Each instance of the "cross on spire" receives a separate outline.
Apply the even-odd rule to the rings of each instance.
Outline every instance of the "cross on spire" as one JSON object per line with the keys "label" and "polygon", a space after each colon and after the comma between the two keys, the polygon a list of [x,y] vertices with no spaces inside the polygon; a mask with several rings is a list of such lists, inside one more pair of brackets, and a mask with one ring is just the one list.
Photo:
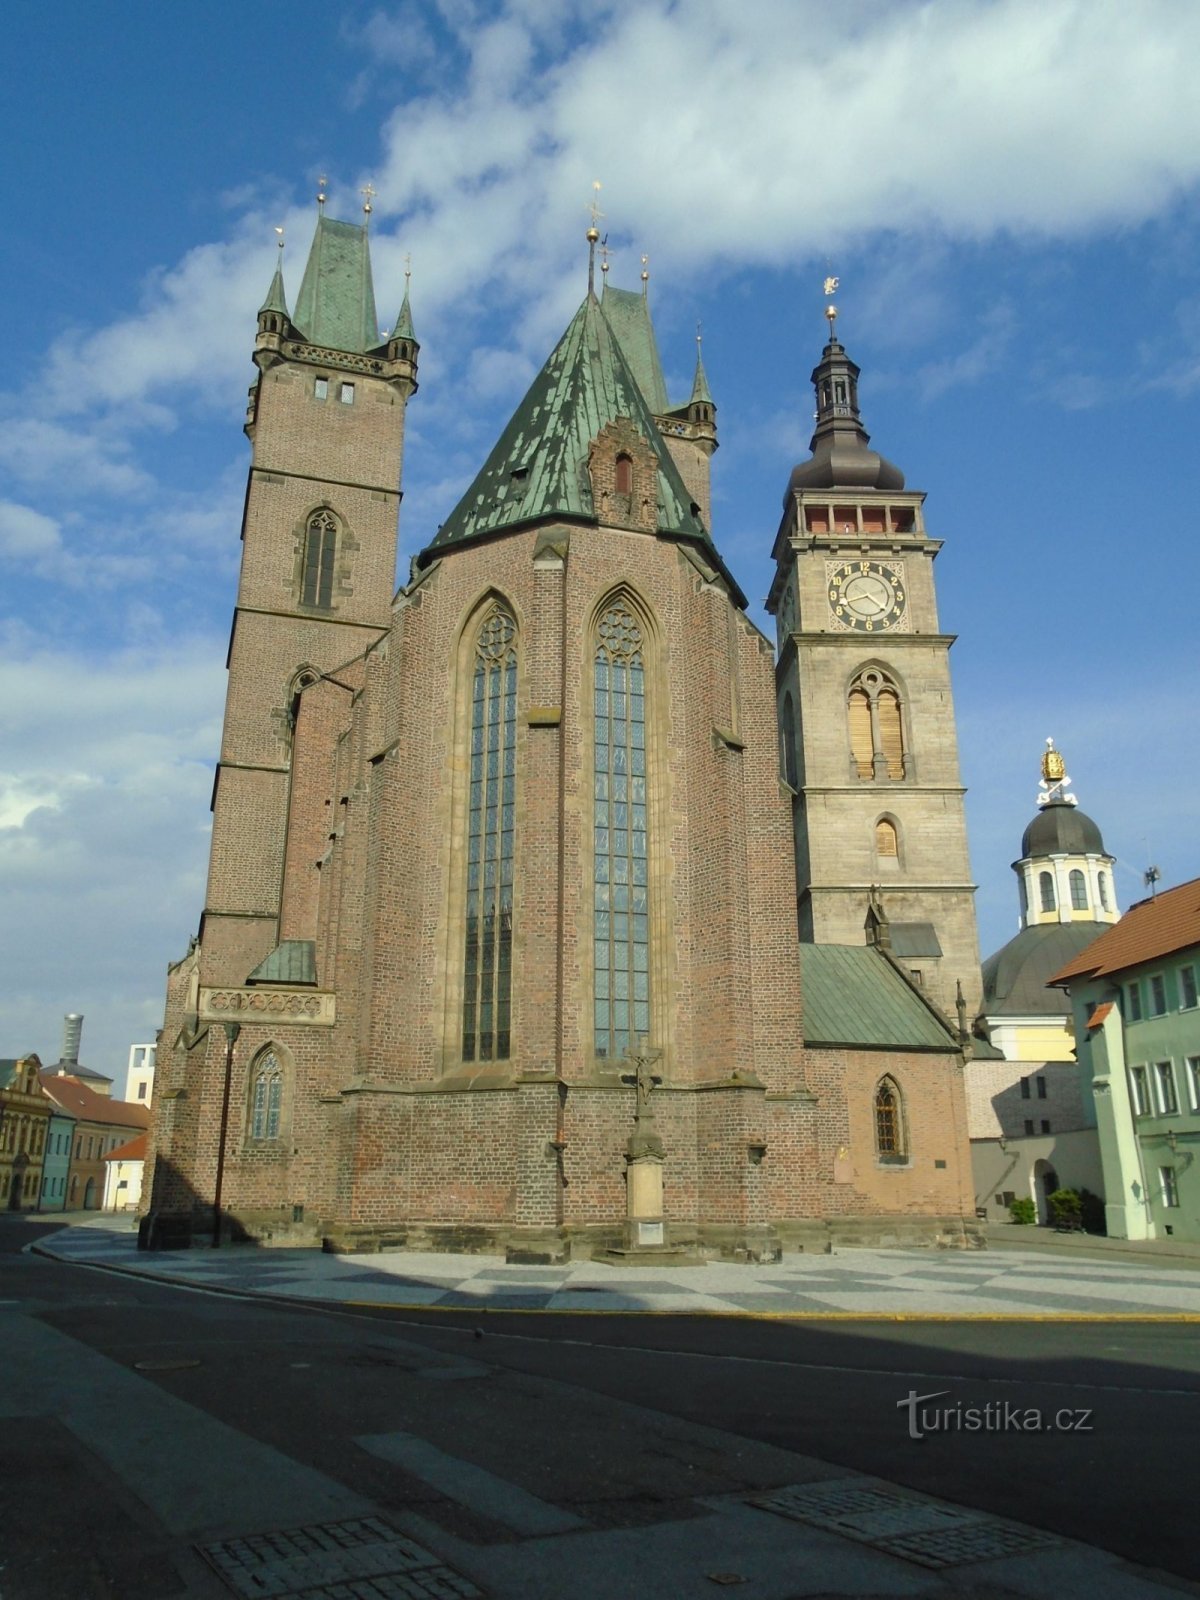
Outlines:
{"label": "cross on spire", "polygon": [[359,190],[364,196],[363,212],[369,218],[373,210],[373,200],[377,192],[372,184],[369,182]]}

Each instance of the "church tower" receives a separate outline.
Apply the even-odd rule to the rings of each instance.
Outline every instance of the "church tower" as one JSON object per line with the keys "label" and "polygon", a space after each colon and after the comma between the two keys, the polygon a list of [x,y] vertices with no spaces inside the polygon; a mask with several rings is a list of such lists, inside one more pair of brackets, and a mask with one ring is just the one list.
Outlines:
{"label": "church tower", "polygon": [[773,553],[777,568],[766,606],[777,622],[777,683],[782,775],[792,790],[800,939],[820,944],[862,944],[874,885],[890,923],[892,954],[944,1012],[953,1015],[960,982],[972,1017],[979,997],[979,958],[948,659],[953,638],[940,630],[932,564],[942,544],[926,532],[923,493],[906,488],[903,472],[870,448],[857,403],[859,370],[836,336],[836,306],[828,306],[829,340],[812,375],[817,407],[810,459],[793,469]]}
{"label": "church tower", "polygon": [[368,241],[369,197],[362,226],[327,218],[322,205],[294,313],[289,313],[280,266],[260,311],[245,429],[252,447],[242,529],[242,562],[229,650],[226,712],[213,798],[213,842],[201,939],[204,985],[232,985],[288,979],[314,983],[315,906],[312,895],[284,896],[294,723],[302,688],[368,649],[388,628],[395,575],[400,471],[407,400],[416,388],[416,346],[407,294],[391,337],[382,337],[377,323]]}

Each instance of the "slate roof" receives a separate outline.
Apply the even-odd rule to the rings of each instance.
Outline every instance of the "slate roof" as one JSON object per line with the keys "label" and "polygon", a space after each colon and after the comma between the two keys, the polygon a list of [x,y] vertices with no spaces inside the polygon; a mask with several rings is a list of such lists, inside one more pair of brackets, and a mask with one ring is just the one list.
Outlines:
{"label": "slate roof", "polygon": [[1063,986],[1072,978],[1091,978],[1119,972],[1200,944],[1200,877],[1131,906],[1121,920],[1107,929],[1073,960],[1062,966],[1048,981]]}
{"label": "slate roof", "polygon": [[718,553],[670,455],[623,348],[598,300],[590,292],[518,407],[473,483],[417,561],[424,568],[447,548],[541,521],[597,522],[587,467],[590,444],[606,425],[620,416],[631,420],[658,458],[657,533],[701,545],[706,559],[725,577],[736,603],[744,608],[747,600]]}
{"label": "slate roof", "polygon": [[1025,829],[1021,845],[1022,859],[1046,856],[1058,853],[1079,854],[1106,854],[1098,825],[1075,806],[1055,802],[1044,807]]}
{"label": "slate roof", "polygon": [[958,1041],[948,1022],[943,1020],[882,953],[872,946],[800,944],[804,1040],[806,1044],[920,1051],[958,1052]]}
{"label": "slate roof", "polygon": [[981,1009],[984,1015],[1060,1018],[1070,1014],[1071,1006],[1066,994],[1048,986],[1056,972],[1092,943],[1108,925],[1094,922],[1040,924],[1022,929],[1015,937],[987,958],[982,965],[983,997]]}
{"label": "slate roof", "polygon": [[288,940],[280,943],[248,976],[246,984],[275,983],[297,985],[316,985],[315,940]]}
{"label": "slate roof", "polygon": [[55,1103],[80,1120],[136,1129],[145,1129],[149,1127],[150,1115],[148,1110],[134,1103],[113,1100],[107,1096],[99,1095],[75,1077],[48,1069],[41,1072],[39,1080],[46,1093]]}
{"label": "slate roof", "polygon": [[618,342],[649,409],[656,416],[665,414],[669,408],[667,392],[646,296],[639,292],[620,290],[605,282],[601,304],[601,309]]}
{"label": "slate roof", "polygon": [[310,343],[348,352],[363,353],[381,346],[374,296],[367,228],[331,219],[320,215],[291,321]]}

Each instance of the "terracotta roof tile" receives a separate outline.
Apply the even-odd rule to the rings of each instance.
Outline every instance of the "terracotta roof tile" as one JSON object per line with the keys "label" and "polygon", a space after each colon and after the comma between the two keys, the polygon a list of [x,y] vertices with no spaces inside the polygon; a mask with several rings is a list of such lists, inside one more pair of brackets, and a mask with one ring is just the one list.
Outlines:
{"label": "terracotta roof tile", "polygon": [[43,1088],[49,1097],[65,1110],[82,1120],[132,1129],[147,1129],[151,1119],[148,1110],[131,1102],[115,1101],[106,1096],[98,1094],[75,1077],[45,1069],[39,1076]]}
{"label": "terracotta roof tile", "polygon": [[1114,1009],[1113,1002],[1107,1001],[1097,1006],[1088,1020],[1087,1027],[1089,1031],[1100,1026]]}
{"label": "terracotta roof tile", "polygon": [[1193,945],[1200,945],[1200,881],[1199,877],[1132,906],[1121,920],[1102,934],[1048,980],[1051,984],[1062,985],[1072,978],[1091,978],[1119,972],[1163,957]]}
{"label": "terracotta roof tile", "polygon": [[102,1158],[107,1162],[144,1160],[147,1154],[148,1137],[147,1133],[143,1132],[125,1143],[116,1147]]}

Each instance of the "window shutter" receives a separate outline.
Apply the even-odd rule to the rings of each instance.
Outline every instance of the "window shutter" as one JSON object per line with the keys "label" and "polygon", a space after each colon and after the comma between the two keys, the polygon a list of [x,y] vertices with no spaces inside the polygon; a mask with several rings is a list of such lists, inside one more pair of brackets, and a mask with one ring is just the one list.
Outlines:
{"label": "window shutter", "polygon": [[873,743],[869,697],[863,689],[854,689],[849,696],[848,714],[851,751],[857,777],[870,780],[873,776]]}

